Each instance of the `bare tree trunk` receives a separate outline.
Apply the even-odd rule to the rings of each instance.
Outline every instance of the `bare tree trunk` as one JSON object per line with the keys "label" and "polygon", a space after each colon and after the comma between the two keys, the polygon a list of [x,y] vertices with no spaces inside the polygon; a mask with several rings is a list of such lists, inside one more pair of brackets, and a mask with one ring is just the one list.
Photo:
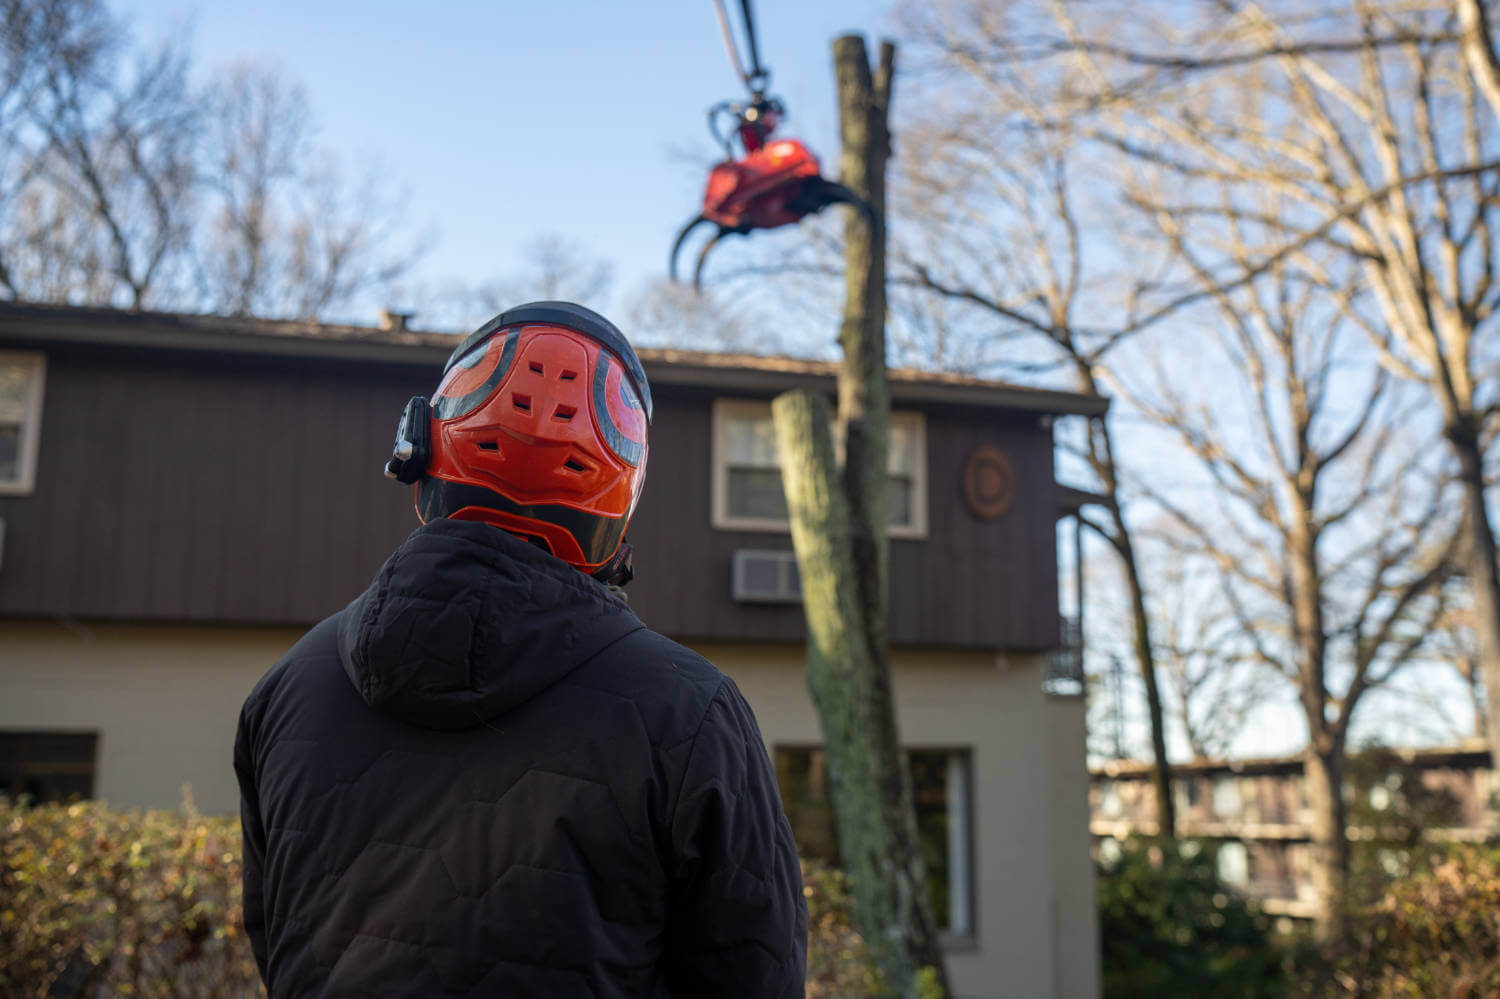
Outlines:
{"label": "bare tree trunk", "polygon": [[1330,944],[1337,944],[1344,938],[1348,874],[1350,857],[1347,835],[1347,811],[1342,792],[1344,763],[1343,746],[1335,740],[1313,738],[1305,752],[1305,787],[1311,817],[1310,832],[1312,854],[1311,879],[1317,896],[1318,910],[1316,924],[1319,937]]}
{"label": "bare tree trunk", "polygon": [[822,398],[803,391],[782,395],[772,405],[808,629],[806,673],[824,737],[841,855],[853,897],[854,920],[887,982],[908,998],[921,994],[918,983],[924,967],[947,990],[916,832],[909,777],[900,752],[888,665],[870,649],[857,579],[861,573],[852,544],[849,507],[834,458],[828,407]]}
{"label": "bare tree trunk", "polygon": [[[1165,726],[1161,695],[1149,631],[1149,619],[1137,562],[1128,534],[1119,534],[1122,542],[1118,549],[1123,563],[1131,601],[1135,654],[1145,688],[1150,724],[1153,758],[1153,786],[1155,794],[1159,836],[1168,840],[1175,839],[1176,825],[1172,775],[1165,742]],[[1111,503],[1112,513],[1119,518],[1118,505]]]}
{"label": "bare tree trunk", "polygon": [[[1146,694],[1152,746],[1153,784],[1156,800],[1158,835],[1169,840],[1175,839],[1176,830],[1172,775],[1165,742],[1165,721],[1142,579],[1129,529],[1124,520],[1119,500],[1119,484],[1110,431],[1105,417],[1093,419],[1090,431],[1096,439],[1091,451],[1095,473],[1101,481],[1113,532],[1107,538],[1121,560],[1131,601],[1134,652]],[[1090,374],[1085,373],[1088,391],[1099,394]]]}
{"label": "bare tree trunk", "polygon": [[885,362],[884,176],[889,150],[887,118],[894,64],[894,45],[883,43],[877,70],[872,74],[863,38],[845,35],[833,43],[841,117],[843,183],[872,206],[875,224],[853,215],[846,226],[846,304],[839,337],[844,356],[839,376],[838,428],[844,444],[845,467],[836,467],[826,402],[806,392],[783,394],[772,406],[808,628],[807,677],[824,735],[841,854],[850,879],[854,920],[887,982],[903,997],[947,995],[948,987],[917,836],[910,777],[900,749],[886,636],[888,554],[886,497],[889,408]]}
{"label": "bare tree trunk", "polygon": [[834,57],[840,112],[842,182],[870,206],[874,225],[850,211],[845,225],[846,297],[839,338],[844,357],[838,378],[839,426],[845,442],[844,491],[850,503],[852,537],[862,609],[870,625],[871,646],[884,658],[888,562],[886,493],[889,422],[889,400],[886,377],[885,320],[886,316],[885,175],[890,146],[887,120],[894,64],[894,45],[882,43],[879,67],[873,79],[863,38],[853,34],[834,40]]}
{"label": "bare tree trunk", "polygon": [[1487,733],[1492,759],[1500,762],[1500,576],[1497,572],[1495,543],[1485,501],[1485,486],[1479,436],[1471,421],[1454,421],[1445,432],[1458,457],[1465,500],[1464,530],[1467,536],[1462,555],[1465,573],[1472,590],[1474,605],[1474,629],[1478,647],[1480,670],[1485,688]]}

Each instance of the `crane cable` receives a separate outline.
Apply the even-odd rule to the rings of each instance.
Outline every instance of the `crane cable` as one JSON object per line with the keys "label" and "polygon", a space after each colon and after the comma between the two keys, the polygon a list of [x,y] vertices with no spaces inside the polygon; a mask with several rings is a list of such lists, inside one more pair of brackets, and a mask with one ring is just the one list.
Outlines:
{"label": "crane cable", "polygon": [[741,60],[738,46],[735,41],[723,0],[713,0],[717,19],[727,52],[736,73],[753,95],[762,94],[771,75],[760,64],[756,31],[750,0],[741,0],[741,8],[744,21],[744,28],[750,59],[750,69],[747,73]]}

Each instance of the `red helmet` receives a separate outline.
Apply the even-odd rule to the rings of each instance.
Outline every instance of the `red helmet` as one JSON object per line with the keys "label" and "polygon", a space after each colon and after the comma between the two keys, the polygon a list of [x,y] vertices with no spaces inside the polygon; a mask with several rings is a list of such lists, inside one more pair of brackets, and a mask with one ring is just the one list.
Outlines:
{"label": "red helmet", "polygon": [[541,542],[557,557],[592,575],[608,568],[615,559],[644,483],[652,399],[643,367],[624,335],[604,317],[573,303],[549,301],[526,304],[503,312],[476,330],[451,354],[433,400],[412,399],[403,415],[388,476],[415,484],[416,510],[423,523],[441,517],[485,522]]}

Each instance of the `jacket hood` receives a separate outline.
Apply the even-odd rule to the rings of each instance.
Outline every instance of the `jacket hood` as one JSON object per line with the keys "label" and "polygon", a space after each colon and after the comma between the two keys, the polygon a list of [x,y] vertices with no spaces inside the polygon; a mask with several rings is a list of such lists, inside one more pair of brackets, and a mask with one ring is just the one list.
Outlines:
{"label": "jacket hood", "polygon": [[482,724],[544,691],[620,637],[644,627],[634,614],[599,583],[546,552],[495,527],[483,523],[438,519],[415,530],[383,565],[368,590],[346,607],[339,628],[339,654],[346,674],[368,704],[387,715],[428,728],[455,730]]}

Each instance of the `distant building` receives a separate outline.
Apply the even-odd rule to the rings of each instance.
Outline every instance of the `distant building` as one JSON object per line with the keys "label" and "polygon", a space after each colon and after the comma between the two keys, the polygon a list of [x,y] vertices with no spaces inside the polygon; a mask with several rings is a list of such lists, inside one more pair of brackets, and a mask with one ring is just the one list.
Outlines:
{"label": "distant building", "polygon": [[[1173,774],[1179,836],[1215,842],[1220,876],[1259,902],[1268,913],[1312,919],[1316,898],[1310,876],[1310,815],[1303,783],[1303,762],[1300,756],[1173,764]],[[1344,792],[1349,802],[1349,839],[1374,846],[1376,862],[1412,842],[1480,842],[1497,833],[1496,778],[1483,742],[1449,748],[1374,750],[1352,758]],[[1151,766],[1137,761],[1117,761],[1094,768],[1090,775],[1091,830],[1097,851],[1108,852],[1110,840],[1158,832]]]}
{"label": "distant building", "polygon": [[[122,806],[173,807],[187,782],[205,812],[236,808],[230,752],[238,706],[255,681],[307,628],[360,593],[384,558],[416,524],[410,490],[380,476],[406,398],[431,392],[455,337],[412,332],[396,321],[372,328],[0,304],[0,791],[96,795]],[[890,633],[899,722],[912,759],[922,832],[957,993],[990,999],[1096,999],[1099,985],[1081,697],[1076,655],[1060,648],[1056,523],[1069,501],[1053,480],[1053,416],[1101,412],[1101,400],[950,376],[897,371],[892,378]],[[790,387],[833,391],[832,366],[795,360],[642,350],[656,402],[648,480],[630,535],[639,574],[629,598],[647,624],[701,651],[734,677],[756,710],[804,851],[832,853],[818,722],[803,678],[803,615],[769,422],[769,399]]]}

